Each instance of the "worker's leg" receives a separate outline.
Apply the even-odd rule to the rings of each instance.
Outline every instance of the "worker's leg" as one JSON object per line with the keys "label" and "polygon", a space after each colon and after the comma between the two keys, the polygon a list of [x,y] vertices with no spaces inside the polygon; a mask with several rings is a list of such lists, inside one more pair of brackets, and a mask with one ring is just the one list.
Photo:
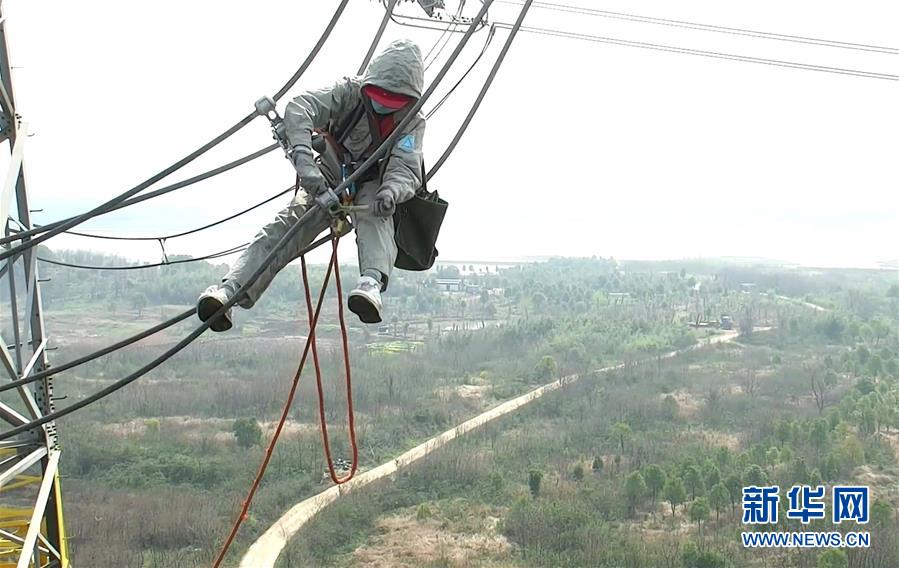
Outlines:
{"label": "worker's leg", "polygon": [[[377,217],[366,212],[355,216],[356,236],[360,274],[379,272],[382,276],[380,280],[382,285],[382,290],[385,290],[397,256],[397,249],[394,236],[394,222],[392,217]],[[373,201],[379,185],[375,182],[370,182],[363,185],[358,191],[354,201],[356,205],[369,205]]]}
{"label": "worker's leg", "polygon": [[[229,273],[225,276],[221,285],[210,286],[200,295],[197,305],[197,315],[203,321],[210,319],[237,291],[259,267],[289,229],[297,223],[307,208],[305,204],[306,195],[301,191],[288,207],[281,211],[273,221],[262,228],[246,251],[242,253]],[[290,262],[299,256],[301,251],[313,241],[318,234],[329,227],[328,215],[316,207],[315,212],[305,221],[265,267],[259,278],[247,289],[238,302],[241,307],[251,308],[267,288],[277,273]],[[215,332],[226,331],[232,327],[231,310],[211,322],[210,327]]]}
{"label": "worker's leg", "polygon": [[[355,288],[348,297],[348,307],[365,323],[377,323],[381,321],[382,302],[380,292],[386,289],[397,253],[394,237],[393,219],[373,216],[368,211],[354,216],[360,273],[360,278]],[[375,182],[369,182],[360,188],[355,198],[355,205],[369,205],[374,199],[379,185]]]}
{"label": "worker's leg", "polygon": [[[288,207],[282,210],[273,221],[264,226],[257,235],[247,250],[243,252],[223,280],[223,287],[230,288],[232,293],[247,281],[290,228],[301,218],[307,208],[305,195],[301,191]],[[278,251],[257,280],[247,289],[237,305],[246,308],[251,308],[265,291],[279,271],[292,261],[299,257],[301,251],[311,243],[320,234],[329,227],[329,219],[326,213],[315,207],[315,211],[294,234],[290,240]]]}

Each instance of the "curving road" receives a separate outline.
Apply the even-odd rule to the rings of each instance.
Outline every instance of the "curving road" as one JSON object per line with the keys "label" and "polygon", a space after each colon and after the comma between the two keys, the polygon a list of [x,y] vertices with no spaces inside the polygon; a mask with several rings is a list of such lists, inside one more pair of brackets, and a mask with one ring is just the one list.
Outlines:
{"label": "curving road", "polygon": [[[398,469],[408,466],[460,436],[513,411],[551,392],[578,381],[581,377],[577,375],[570,375],[534,389],[520,396],[505,402],[434,437],[376,468],[359,473],[348,483],[330,488],[296,504],[279,519],[250,547],[240,563],[240,568],[273,568],[282,551],[293,536],[320,511],[346,493],[363,487],[377,480],[394,474]],[[729,331],[710,338],[705,342],[680,350],[669,352],[661,357],[665,359],[677,356],[685,352],[719,343],[731,341],[738,336],[738,331]],[[603,373],[622,368],[623,364],[601,368],[593,373]],[[642,362],[655,362],[654,356]]]}

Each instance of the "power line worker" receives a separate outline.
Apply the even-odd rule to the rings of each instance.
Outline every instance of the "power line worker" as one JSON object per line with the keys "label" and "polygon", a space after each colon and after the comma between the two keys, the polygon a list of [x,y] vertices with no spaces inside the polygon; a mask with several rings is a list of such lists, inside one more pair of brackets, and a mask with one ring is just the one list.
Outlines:
{"label": "power line worker", "polygon": [[[291,226],[304,214],[313,197],[339,184],[389,136],[421,95],[423,87],[423,63],[419,47],[408,39],[393,42],[373,60],[362,77],[345,77],[328,88],[310,91],[296,97],[287,105],[284,121],[300,188],[293,200],[273,221],[262,228],[246,251],[239,257],[220,285],[212,285],[200,295],[197,308],[198,317],[204,322],[225,303],[257,268]],[[365,212],[353,215],[358,253],[360,278],[348,298],[348,308],[365,323],[381,322],[382,292],[386,290],[397,254],[392,217],[397,204],[410,200],[422,183],[422,143],[426,120],[419,114],[411,122],[382,160],[368,169],[350,189],[356,205],[369,207]],[[329,228],[331,220],[327,212],[317,208],[313,216],[278,253],[262,274],[237,303],[242,308],[250,309],[264,292],[275,276],[321,233]],[[230,310],[210,326],[213,331],[225,331],[233,327]],[[315,160],[313,146],[320,156]]]}

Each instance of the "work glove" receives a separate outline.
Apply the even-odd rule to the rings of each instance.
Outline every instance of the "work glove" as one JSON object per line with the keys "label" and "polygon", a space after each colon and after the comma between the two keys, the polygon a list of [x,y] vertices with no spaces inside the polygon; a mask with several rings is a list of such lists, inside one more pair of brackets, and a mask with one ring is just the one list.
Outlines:
{"label": "work glove", "polygon": [[372,214],[379,217],[389,217],[393,215],[396,207],[395,200],[393,193],[391,190],[385,188],[378,191],[373,202],[370,205]]}
{"label": "work glove", "polygon": [[300,186],[310,195],[314,197],[327,190],[327,183],[321,171],[315,162],[310,151],[304,148],[299,147],[295,147],[292,153],[293,164],[300,180]]}

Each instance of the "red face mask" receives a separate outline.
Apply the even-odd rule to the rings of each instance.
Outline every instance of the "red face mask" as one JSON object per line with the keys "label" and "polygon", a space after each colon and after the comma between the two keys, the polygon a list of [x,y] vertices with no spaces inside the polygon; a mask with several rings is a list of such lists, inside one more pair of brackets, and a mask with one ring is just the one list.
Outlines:
{"label": "red face mask", "polygon": [[372,108],[376,111],[375,117],[381,137],[386,137],[393,131],[396,125],[394,113],[406,107],[413,99],[407,96],[395,93],[373,85],[366,85],[362,87],[362,94],[367,97],[372,104]]}
{"label": "red face mask", "polygon": [[[395,93],[373,85],[365,85],[362,89],[363,94],[369,98],[372,103],[376,103],[380,108],[385,109],[389,112],[395,112],[403,108],[410,103],[413,99],[405,95]],[[386,113],[378,113],[381,114],[388,114]]]}

